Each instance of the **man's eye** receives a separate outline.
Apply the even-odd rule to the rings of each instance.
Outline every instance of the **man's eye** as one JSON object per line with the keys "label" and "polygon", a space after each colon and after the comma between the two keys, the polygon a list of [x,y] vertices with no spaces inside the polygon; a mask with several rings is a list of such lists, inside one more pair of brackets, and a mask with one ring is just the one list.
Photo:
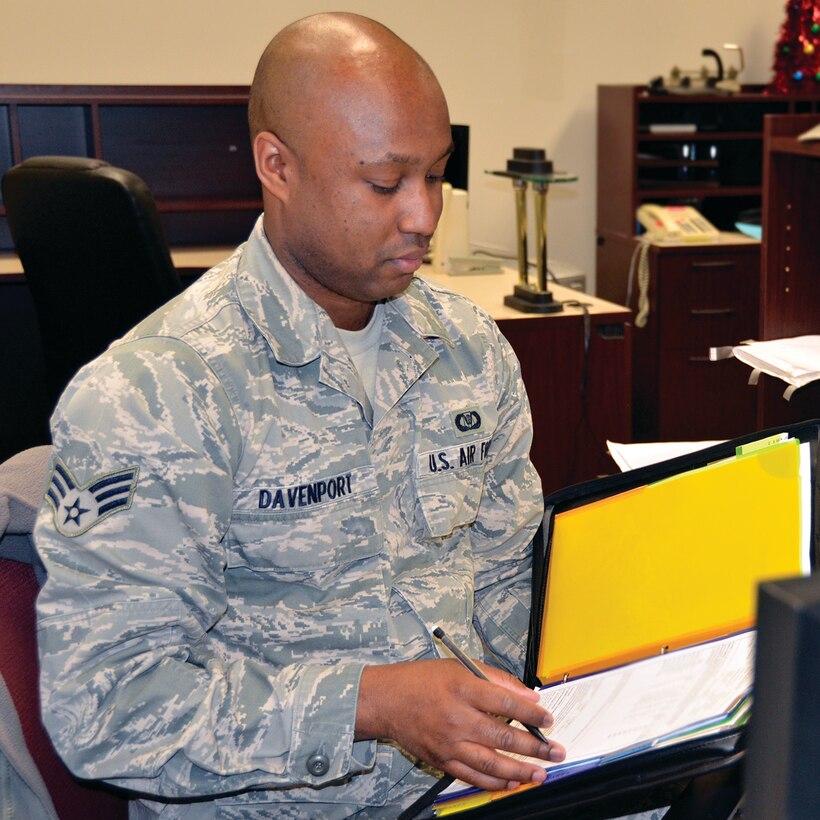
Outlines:
{"label": "man's eye", "polygon": [[377,193],[383,195],[388,195],[393,194],[397,192],[399,188],[399,182],[393,186],[385,186],[379,185],[375,183],[370,183],[373,190]]}
{"label": "man's eye", "polygon": [[444,176],[442,175],[428,174],[426,179],[429,184],[438,184],[444,182]]}

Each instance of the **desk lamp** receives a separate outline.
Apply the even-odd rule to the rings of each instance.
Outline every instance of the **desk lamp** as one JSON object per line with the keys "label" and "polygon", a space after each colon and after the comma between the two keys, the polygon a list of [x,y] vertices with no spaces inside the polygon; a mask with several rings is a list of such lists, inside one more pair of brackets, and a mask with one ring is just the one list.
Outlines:
{"label": "desk lamp", "polygon": [[[523,312],[538,313],[550,313],[562,311],[563,305],[555,300],[547,287],[547,221],[546,196],[550,183],[576,182],[577,176],[553,170],[553,162],[547,159],[545,150],[538,148],[513,148],[513,159],[507,160],[506,170],[487,171],[488,174],[512,178],[516,204],[517,242],[519,281],[515,286],[513,294],[505,297],[505,304]],[[535,206],[536,252],[537,280],[535,284],[529,283],[527,251],[527,199],[526,194],[528,183],[533,187]]]}

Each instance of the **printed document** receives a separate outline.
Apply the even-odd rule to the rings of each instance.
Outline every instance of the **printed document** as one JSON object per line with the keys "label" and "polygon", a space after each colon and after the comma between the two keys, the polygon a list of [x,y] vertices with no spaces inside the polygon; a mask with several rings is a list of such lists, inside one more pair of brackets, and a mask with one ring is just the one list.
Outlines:
{"label": "printed document", "polygon": [[[563,762],[554,764],[532,758],[525,758],[548,769],[547,783],[560,777],[697,734],[706,734],[743,723],[749,713],[746,709],[753,682],[755,632],[750,630],[717,640],[629,664],[614,669],[542,688],[539,703],[553,714],[554,725],[544,732],[566,747],[567,755]],[[479,791],[461,781],[456,781],[441,794],[442,799]]]}

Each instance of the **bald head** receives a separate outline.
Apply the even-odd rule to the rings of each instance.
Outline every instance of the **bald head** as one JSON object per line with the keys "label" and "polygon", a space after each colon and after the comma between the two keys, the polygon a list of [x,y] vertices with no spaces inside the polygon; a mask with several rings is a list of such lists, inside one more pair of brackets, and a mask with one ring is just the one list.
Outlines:
{"label": "bald head", "polygon": [[350,330],[364,327],[375,303],[403,292],[420,266],[442,208],[442,178],[452,145],[449,115],[442,90],[429,67],[416,52],[384,26],[355,14],[319,14],[290,25],[274,38],[262,56],[252,86],[249,115],[257,174],[262,185],[265,236],[280,263],[303,290],[330,315],[336,325]]}
{"label": "bald head", "polygon": [[437,81],[430,68],[417,52],[386,27],[366,17],[348,13],[324,13],[305,18],[286,27],[269,43],[258,64],[251,88],[249,104],[249,124],[252,139],[261,131],[272,131],[284,139],[300,140],[303,129],[316,127],[323,119],[322,109],[335,100],[344,106],[344,99],[368,93],[407,94],[410,87],[419,86],[444,98]]}

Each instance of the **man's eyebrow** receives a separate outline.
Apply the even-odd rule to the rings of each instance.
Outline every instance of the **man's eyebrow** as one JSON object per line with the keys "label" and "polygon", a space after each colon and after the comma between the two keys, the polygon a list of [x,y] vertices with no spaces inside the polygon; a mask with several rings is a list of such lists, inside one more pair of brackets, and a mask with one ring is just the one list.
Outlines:
{"label": "man's eyebrow", "polygon": [[[392,164],[408,165],[420,162],[420,158],[415,157],[405,154],[397,154],[389,151],[383,158],[375,160],[360,160],[360,165],[377,166]],[[455,146],[452,141],[447,148],[433,164],[450,155],[455,150]]]}

